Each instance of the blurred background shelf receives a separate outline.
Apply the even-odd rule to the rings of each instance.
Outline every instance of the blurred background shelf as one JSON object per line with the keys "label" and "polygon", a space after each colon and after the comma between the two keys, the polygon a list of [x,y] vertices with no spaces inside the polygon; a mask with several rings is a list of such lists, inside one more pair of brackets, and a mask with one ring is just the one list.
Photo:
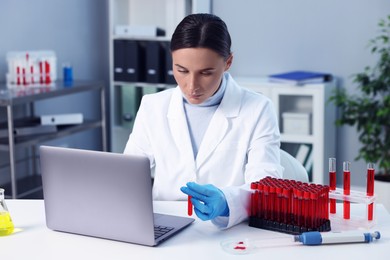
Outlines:
{"label": "blurred background shelf", "polygon": [[[336,157],[336,129],[334,123],[336,116],[336,108],[331,104],[327,102],[336,85],[334,80],[328,82],[298,86],[280,83],[270,82],[265,78],[260,78],[244,77],[235,79],[241,86],[263,94],[272,100],[275,107],[281,133],[281,148],[295,157],[299,155],[299,159],[308,172],[310,182],[321,184],[328,184],[328,157]],[[308,148],[306,155],[302,157],[302,148]]]}
{"label": "blurred background shelf", "polygon": [[[7,122],[2,122],[8,135],[0,137],[0,152],[4,153],[8,152],[9,158],[9,164],[1,168],[9,168],[10,179],[9,183],[4,184],[7,196],[14,199],[27,197],[32,198],[42,196],[42,187],[39,166],[39,145],[45,142],[61,138],[94,129],[101,129],[102,150],[107,151],[106,109],[105,98],[105,87],[103,83],[98,81],[84,81],[76,80],[69,84],[64,84],[61,80],[49,85],[34,87],[21,86],[20,88],[9,88],[5,85],[0,85],[0,109],[5,109],[7,114]],[[100,113],[99,118],[85,119],[81,124],[65,125],[57,125],[55,131],[40,134],[22,135],[18,136],[15,131],[15,123],[23,118],[15,118],[13,112],[16,106],[22,106],[26,108],[26,122],[32,118],[40,118],[35,112],[34,105],[37,101],[58,97],[71,96],[78,94],[93,91],[98,92]],[[21,151],[23,147],[29,157],[28,162],[23,163],[30,169],[27,173],[24,167],[17,167],[20,161],[16,158],[17,152]],[[69,106],[73,106],[70,101]]]}

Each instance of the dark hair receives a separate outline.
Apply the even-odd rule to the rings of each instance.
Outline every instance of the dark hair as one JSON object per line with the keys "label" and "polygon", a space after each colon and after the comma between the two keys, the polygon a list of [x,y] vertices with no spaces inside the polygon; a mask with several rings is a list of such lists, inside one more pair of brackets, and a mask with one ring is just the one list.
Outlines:
{"label": "dark hair", "polygon": [[170,48],[172,52],[179,49],[188,48],[207,48],[213,50],[226,59],[231,55],[231,39],[225,22],[217,16],[212,14],[192,14],[185,17],[177,26],[172,36]]}

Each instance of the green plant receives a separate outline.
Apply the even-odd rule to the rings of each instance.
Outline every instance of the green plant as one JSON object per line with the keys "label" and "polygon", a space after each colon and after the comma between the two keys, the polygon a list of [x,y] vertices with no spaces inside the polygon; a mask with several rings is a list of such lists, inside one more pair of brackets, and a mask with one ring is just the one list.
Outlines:
{"label": "green plant", "polygon": [[379,23],[379,35],[370,41],[371,53],[378,56],[378,60],[373,67],[366,66],[364,72],[353,75],[353,82],[357,84],[358,94],[348,94],[344,88],[337,89],[330,98],[330,101],[334,103],[341,111],[340,116],[336,121],[336,126],[347,125],[356,126],[362,146],[355,160],[362,159],[368,162],[372,162],[376,163],[380,172],[387,176],[388,180],[390,176],[390,38],[390,15],[385,19],[381,19]]}

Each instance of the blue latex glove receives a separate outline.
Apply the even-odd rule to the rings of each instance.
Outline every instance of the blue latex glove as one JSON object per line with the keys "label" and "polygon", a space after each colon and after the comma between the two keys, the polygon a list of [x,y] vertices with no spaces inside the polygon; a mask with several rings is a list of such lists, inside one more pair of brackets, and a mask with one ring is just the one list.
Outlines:
{"label": "blue latex glove", "polygon": [[198,217],[203,220],[211,220],[219,216],[229,216],[229,210],[225,196],[222,191],[213,185],[209,184],[204,185],[200,185],[193,182],[188,182],[187,186],[181,187],[181,191],[186,194],[192,197],[191,201],[194,207],[195,212]]}

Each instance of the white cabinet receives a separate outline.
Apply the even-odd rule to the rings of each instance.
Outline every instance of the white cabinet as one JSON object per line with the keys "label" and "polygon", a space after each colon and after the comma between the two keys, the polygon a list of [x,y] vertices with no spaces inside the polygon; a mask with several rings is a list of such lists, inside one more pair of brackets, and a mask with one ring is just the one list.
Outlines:
{"label": "white cabinet", "polygon": [[336,137],[336,128],[334,124],[336,116],[336,110],[334,106],[327,101],[335,87],[335,82],[329,82],[318,84],[311,84],[299,86],[268,82],[265,78],[236,78],[236,81],[243,87],[262,93],[268,97],[273,101],[278,118],[281,134],[281,148],[294,156],[299,152],[301,145],[305,145],[309,147],[309,155],[305,160],[304,164],[308,165],[309,181],[320,184],[328,184],[328,161],[329,157],[335,157]]}
{"label": "white cabinet", "polygon": [[[141,97],[146,93],[155,92],[173,85],[156,83],[147,83],[140,81],[135,82],[115,80],[114,73],[115,60],[114,43],[120,41],[154,41],[169,42],[174,30],[179,22],[187,15],[191,13],[210,12],[211,0],[109,0],[109,43],[110,89],[110,104],[111,118],[110,127],[111,137],[110,141],[111,145],[110,150],[114,152],[123,152],[128,137],[131,131],[133,120],[135,117]],[[116,32],[117,26],[122,26],[151,27],[157,27],[165,30],[165,36],[133,36],[126,34]],[[126,54],[126,59],[132,59]]]}

